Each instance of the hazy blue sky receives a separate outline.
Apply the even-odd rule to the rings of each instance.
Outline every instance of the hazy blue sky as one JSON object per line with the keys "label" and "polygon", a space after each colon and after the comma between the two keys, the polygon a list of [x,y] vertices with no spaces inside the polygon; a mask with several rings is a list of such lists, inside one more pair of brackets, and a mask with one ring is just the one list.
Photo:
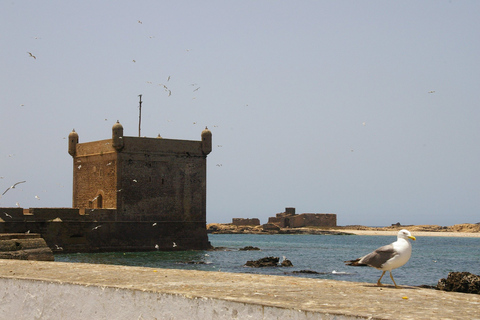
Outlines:
{"label": "hazy blue sky", "polygon": [[[392,223],[449,225],[480,222],[480,151],[479,147],[480,99],[480,1],[83,1],[0,1],[0,88],[1,104],[0,127],[0,192],[17,181],[27,180],[0,199],[0,206],[45,207],[71,207],[72,159],[67,150],[67,136],[74,127],[81,142],[111,138],[111,126],[119,119],[127,136],[138,135],[138,95],[143,94],[142,136],[156,137],[160,133],[164,138],[198,140],[206,125],[212,130],[214,149],[208,157],[207,222],[230,222],[233,217],[259,217],[262,223],[287,207],[297,207],[297,213],[337,213],[339,224],[388,225]],[[160,84],[165,84],[172,91],[170,96]]]}

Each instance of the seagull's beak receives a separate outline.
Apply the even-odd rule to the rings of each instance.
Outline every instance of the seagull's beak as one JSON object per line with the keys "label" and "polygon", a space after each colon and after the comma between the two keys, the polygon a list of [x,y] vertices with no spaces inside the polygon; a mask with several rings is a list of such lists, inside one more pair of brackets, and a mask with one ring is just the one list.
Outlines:
{"label": "seagull's beak", "polygon": [[415,241],[417,239],[413,236],[408,236],[409,239],[411,239]]}

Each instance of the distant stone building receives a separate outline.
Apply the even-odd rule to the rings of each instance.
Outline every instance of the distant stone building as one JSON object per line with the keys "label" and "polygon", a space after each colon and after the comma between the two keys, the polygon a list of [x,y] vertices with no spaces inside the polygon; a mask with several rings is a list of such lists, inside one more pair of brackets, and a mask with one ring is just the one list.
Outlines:
{"label": "distant stone building", "polygon": [[212,148],[212,134],[207,128],[202,132],[200,141],[178,140],[158,138],[130,137],[123,136],[123,126],[118,122],[112,127],[112,139],[80,143],[78,135],[74,130],[69,134],[68,152],[73,158],[73,191],[72,208],[35,208],[23,211],[6,208],[13,218],[0,221],[0,232],[39,232],[53,250],[59,246],[66,252],[169,250],[208,249],[210,245],[206,231],[206,159]]}
{"label": "distant stone building", "polygon": [[311,227],[317,226],[322,227],[337,227],[337,219],[336,214],[313,213],[309,213],[295,214],[295,208],[287,207],[283,213],[277,213],[275,217],[270,217],[268,221],[269,224],[274,224],[282,228],[288,228]]}

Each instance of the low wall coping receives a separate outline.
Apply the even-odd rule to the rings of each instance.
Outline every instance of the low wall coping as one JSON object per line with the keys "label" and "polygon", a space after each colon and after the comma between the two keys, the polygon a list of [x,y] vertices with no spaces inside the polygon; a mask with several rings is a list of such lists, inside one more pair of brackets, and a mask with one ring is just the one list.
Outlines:
{"label": "low wall coping", "polygon": [[[15,279],[19,281],[38,281],[63,285],[75,285],[84,287],[120,289],[170,295],[198,301],[218,301],[258,307],[262,306],[282,310],[286,313],[293,311],[307,316],[294,319],[383,319],[474,319],[479,317],[480,295],[448,292],[409,286],[402,286],[398,289],[388,285],[378,288],[375,284],[281,276],[275,276],[244,273],[232,273],[137,267],[58,262],[7,260],[0,260],[0,280],[8,282]],[[119,310],[127,306],[117,305]],[[97,294],[101,294],[102,290],[96,290]],[[9,287],[1,289],[8,292]],[[201,319],[201,315],[197,317],[190,318]]]}

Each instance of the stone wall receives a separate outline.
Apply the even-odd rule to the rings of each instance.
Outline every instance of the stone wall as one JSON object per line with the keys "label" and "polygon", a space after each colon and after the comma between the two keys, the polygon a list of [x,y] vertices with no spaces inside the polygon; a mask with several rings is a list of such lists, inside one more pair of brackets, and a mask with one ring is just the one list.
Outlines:
{"label": "stone wall", "polygon": [[319,226],[324,227],[336,227],[336,214],[322,214],[304,213],[290,218],[290,227],[294,228],[299,227]]}
{"label": "stone wall", "polygon": [[29,260],[52,261],[54,260],[53,252],[47,245],[44,239],[41,238],[39,234],[31,234],[33,233],[25,234],[14,234],[9,233],[5,234],[0,234],[0,259],[10,259]]}
{"label": "stone wall", "polygon": [[277,225],[282,228],[286,228],[313,227],[317,226],[322,227],[337,227],[337,219],[336,214],[332,214],[310,213],[295,214],[295,208],[286,208],[286,211],[282,213],[277,213],[275,217],[271,217],[268,219],[268,223]]}
{"label": "stone wall", "polygon": [[232,224],[238,226],[259,226],[260,224],[260,220],[257,218],[233,218],[232,220]]}
{"label": "stone wall", "polygon": [[168,221],[164,220],[132,221],[126,221],[119,218],[115,209],[91,209],[83,210],[68,208],[32,208],[25,211],[21,208],[0,208],[0,212],[5,216],[0,219],[0,233],[36,233],[40,234],[52,251],[57,253],[125,251],[184,250],[202,250],[211,247],[206,234],[206,227],[204,222],[188,221]]}

